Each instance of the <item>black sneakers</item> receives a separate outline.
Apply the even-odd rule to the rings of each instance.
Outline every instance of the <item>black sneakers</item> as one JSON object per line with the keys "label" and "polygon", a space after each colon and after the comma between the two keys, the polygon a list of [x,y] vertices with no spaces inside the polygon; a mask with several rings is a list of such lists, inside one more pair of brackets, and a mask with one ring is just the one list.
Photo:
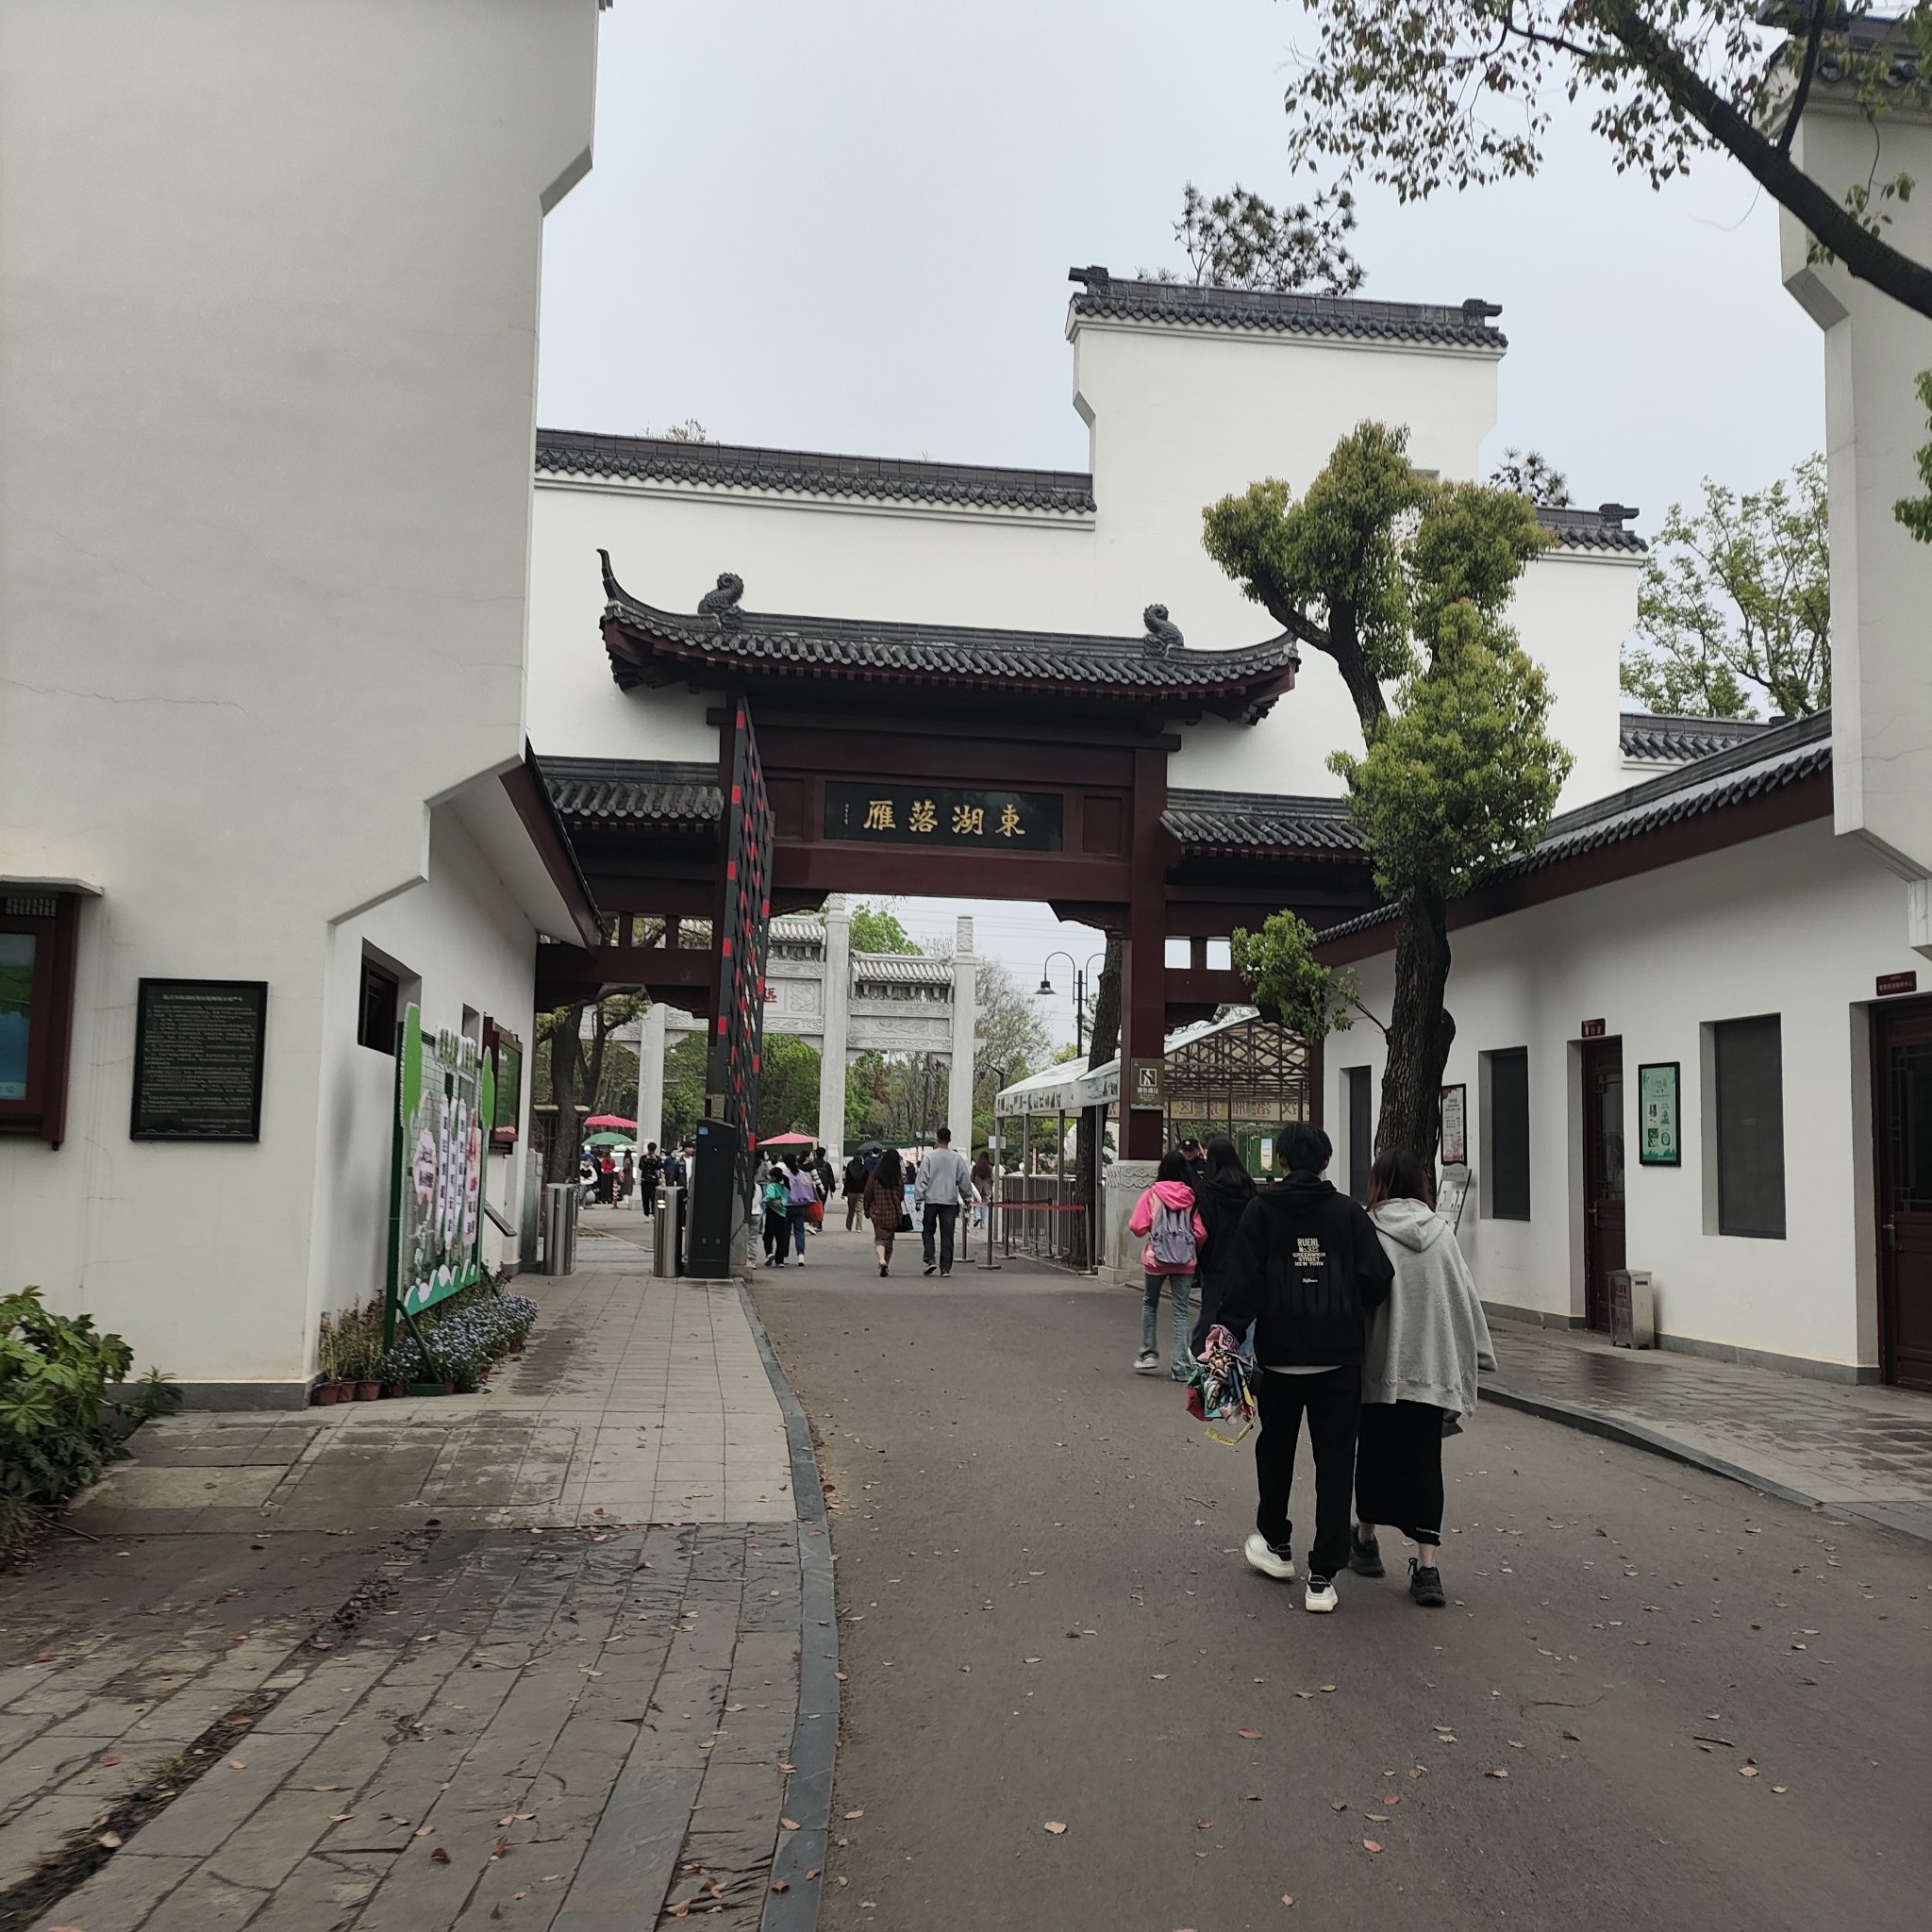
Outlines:
{"label": "black sneakers", "polygon": [[1387,1573],[1375,1539],[1362,1540],[1352,1525],[1347,1567],[1355,1574],[1365,1578],[1382,1578]]}
{"label": "black sneakers", "polygon": [[1409,1559],[1408,1592],[1419,1607],[1442,1607],[1447,1603],[1438,1567],[1422,1567],[1415,1557]]}

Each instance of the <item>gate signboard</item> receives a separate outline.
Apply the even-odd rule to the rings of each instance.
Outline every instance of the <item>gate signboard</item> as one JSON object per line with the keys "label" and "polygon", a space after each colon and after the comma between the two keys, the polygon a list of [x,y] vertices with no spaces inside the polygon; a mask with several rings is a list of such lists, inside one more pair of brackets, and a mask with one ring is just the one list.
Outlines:
{"label": "gate signboard", "polygon": [[417,1006],[410,1004],[399,1028],[390,1283],[386,1329],[391,1340],[396,1318],[413,1316],[475,1282],[479,1277],[484,1147],[494,1114],[494,1066],[468,1036],[448,1031],[425,1034]]}

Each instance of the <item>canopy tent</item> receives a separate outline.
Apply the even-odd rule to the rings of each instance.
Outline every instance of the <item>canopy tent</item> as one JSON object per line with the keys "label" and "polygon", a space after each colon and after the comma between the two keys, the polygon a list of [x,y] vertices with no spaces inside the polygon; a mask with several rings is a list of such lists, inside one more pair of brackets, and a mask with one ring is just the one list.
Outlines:
{"label": "canopy tent", "polygon": [[607,1129],[615,1128],[634,1131],[637,1125],[636,1120],[610,1114],[598,1114],[588,1117],[585,1125],[593,1129]]}
{"label": "canopy tent", "polygon": [[783,1147],[812,1146],[817,1143],[811,1135],[791,1131],[764,1139],[757,1143],[760,1147]]}

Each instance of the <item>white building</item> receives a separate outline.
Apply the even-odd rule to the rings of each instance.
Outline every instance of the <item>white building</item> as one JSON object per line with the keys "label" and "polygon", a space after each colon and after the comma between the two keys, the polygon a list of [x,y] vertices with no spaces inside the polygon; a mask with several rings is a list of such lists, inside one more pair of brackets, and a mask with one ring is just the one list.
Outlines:
{"label": "white building", "polygon": [[[598,0],[505,0],[487,8],[353,0],[172,0],[167,7],[21,0],[0,11],[0,937],[15,1066],[0,1082],[0,1287],[38,1282],[58,1308],[85,1309],[206,1401],[303,1400],[320,1315],[379,1293],[386,1276],[396,1004],[418,1000],[426,1026],[477,1034],[486,1016],[527,1036],[537,935],[594,937],[589,903],[526,755],[525,603],[542,216],[590,167]],[[231,1109],[220,1134],[138,1140],[131,1132],[140,987],[162,979],[267,985],[260,1079],[214,1092],[205,1041],[176,1075]],[[487,1198],[500,1209],[519,1197],[521,1156],[491,1159]]]}

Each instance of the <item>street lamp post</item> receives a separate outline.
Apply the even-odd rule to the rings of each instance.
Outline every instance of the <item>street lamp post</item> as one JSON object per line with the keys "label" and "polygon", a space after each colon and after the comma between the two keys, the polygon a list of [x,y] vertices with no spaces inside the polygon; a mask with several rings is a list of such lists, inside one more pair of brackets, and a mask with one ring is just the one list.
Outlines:
{"label": "street lamp post", "polygon": [[1066,958],[1074,973],[1076,1058],[1085,1058],[1084,1023],[1087,993],[1088,971],[1098,961],[1104,961],[1105,953],[1096,953],[1083,965],[1076,961],[1071,954],[1061,950],[1057,950],[1048,956],[1043,963],[1041,983],[1036,991],[1036,997],[1051,997],[1056,991],[1051,982],[1048,970],[1057,958]]}

